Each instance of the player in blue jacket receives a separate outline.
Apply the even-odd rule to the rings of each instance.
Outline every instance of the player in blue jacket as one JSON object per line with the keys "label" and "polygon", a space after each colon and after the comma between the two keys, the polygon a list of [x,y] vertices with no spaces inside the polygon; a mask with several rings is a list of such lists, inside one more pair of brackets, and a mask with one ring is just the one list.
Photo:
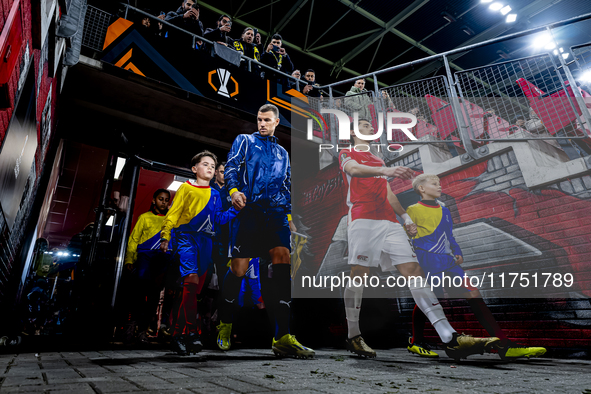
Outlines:
{"label": "player in blue jacket", "polygon": [[290,332],[289,324],[291,297],[290,245],[291,214],[291,173],[288,152],[279,145],[274,133],[280,121],[278,108],[271,104],[265,104],[259,110],[257,116],[258,132],[248,135],[242,134],[236,138],[229,153],[225,171],[226,182],[234,208],[239,209],[244,208],[232,222],[229,249],[232,258],[231,267],[224,279],[222,287],[222,301],[219,312],[220,320],[218,339],[218,347],[223,350],[229,350],[233,316],[233,306],[237,299],[244,276],[248,268],[249,259],[257,257],[271,258],[273,276],[269,282],[269,298],[264,301],[272,313],[275,334],[272,344],[272,349],[275,354],[306,358],[314,356],[314,351],[301,345]]}

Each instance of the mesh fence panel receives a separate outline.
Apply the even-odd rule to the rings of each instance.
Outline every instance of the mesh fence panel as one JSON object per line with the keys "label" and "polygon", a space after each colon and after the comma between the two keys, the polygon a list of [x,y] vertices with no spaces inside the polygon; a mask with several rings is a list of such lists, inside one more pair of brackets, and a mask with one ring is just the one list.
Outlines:
{"label": "mesh fence panel", "polygon": [[83,34],[82,45],[97,51],[102,51],[105,37],[110,23],[111,14],[89,5],[88,5],[86,14]]}
{"label": "mesh fence panel", "polygon": [[555,61],[550,54],[545,54],[454,73],[462,99],[462,114],[469,128],[470,138],[476,141],[485,141],[489,139],[524,138],[561,139],[560,144],[567,143],[566,139],[586,138],[587,134],[581,124],[581,111],[576,103],[573,92],[562,69],[557,69]]}
{"label": "mesh fence panel", "polygon": [[[427,136],[431,136],[443,139],[459,139],[454,129],[448,133],[439,134],[438,125],[454,120],[449,103],[446,99],[449,95],[444,76],[430,78],[392,86],[381,89],[379,101],[382,109],[387,113],[403,112],[414,114],[417,118],[417,124],[409,130],[419,139]],[[393,131],[394,142],[408,142],[408,138],[404,133]],[[407,123],[410,121],[394,118],[393,123]]]}

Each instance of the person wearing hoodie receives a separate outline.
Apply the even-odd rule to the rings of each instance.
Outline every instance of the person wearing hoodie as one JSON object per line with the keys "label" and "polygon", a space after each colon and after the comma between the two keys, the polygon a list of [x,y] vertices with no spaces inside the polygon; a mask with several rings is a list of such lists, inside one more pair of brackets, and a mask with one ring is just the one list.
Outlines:
{"label": "person wearing hoodie", "polygon": [[349,116],[353,116],[353,112],[357,112],[359,115],[359,119],[366,119],[371,121],[372,117],[368,106],[372,103],[369,93],[365,88],[365,79],[362,78],[355,81],[355,84],[351,88],[345,95],[350,97],[345,99],[345,107],[352,113],[348,113]]}
{"label": "person wearing hoodie", "polygon": [[[203,37],[204,31],[202,22],[199,19],[199,7],[194,0],[184,0],[182,5],[175,11],[170,11],[166,16],[164,20],[182,29],[199,36]],[[192,47],[193,43],[193,37],[186,34],[171,27],[168,31],[168,37],[170,41],[175,47],[180,46],[188,48]],[[196,44],[201,45],[202,41],[198,40]]]}

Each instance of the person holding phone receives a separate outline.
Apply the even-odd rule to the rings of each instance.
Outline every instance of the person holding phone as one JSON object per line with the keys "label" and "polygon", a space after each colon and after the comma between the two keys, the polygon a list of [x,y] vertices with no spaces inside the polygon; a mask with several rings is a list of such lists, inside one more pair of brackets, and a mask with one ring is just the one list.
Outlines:
{"label": "person holding phone", "polygon": [[[182,29],[190,32],[198,36],[203,37],[203,25],[199,18],[199,5],[193,0],[183,0],[182,5],[175,11],[170,11],[166,16],[164,20]],[[168,32],[168,37],[173,45],[191,48],[193,47],[193,37],[190,36],[171,27]],[[201,46],[203,41],[197,40],[197,45]]]}
{"label": "person holding phone", "polygon": [[231,45],[233,41],[227,34],[230,33],[232,23],[231,18],[227,15],[223,14],[218,18],[217,25],[215,29],[211,28],[207,28],[204,34],[204,38],[221,44],[226,46]]}
{"label": "person holding phone", "polygon": [[294,69],[294,66],[289,56],[286,52],[285,48],[282,47],[282,37],[278,34],[274,34],[262,57],[262,62],[266,65],[288,74],[292,73]]}

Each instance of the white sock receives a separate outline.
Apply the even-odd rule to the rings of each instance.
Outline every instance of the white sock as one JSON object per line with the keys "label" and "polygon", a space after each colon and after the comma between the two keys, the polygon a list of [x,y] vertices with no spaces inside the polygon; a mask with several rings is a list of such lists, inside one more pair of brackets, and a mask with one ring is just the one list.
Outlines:
{"label": "white sock", "polygon": [[451,327],[439,302],[439,301],[427,284],[424,278],[421,284],[419,280],[415,281],[409,281],[409,288],[413,297],[415,302],[431,323],[436,330],[439,336],[444,343],[448,343],[453,339],[453,335],[456,331]]}
{"label": "white sock", "polygon": [[359,319],[361,303],[362,302],[363,286],[356,287],[356,286],[351,285],[346,287],[343,295],[345,307],[347,321],[348,331],[348,338],[352,338],[361,334],[359,327]]}

